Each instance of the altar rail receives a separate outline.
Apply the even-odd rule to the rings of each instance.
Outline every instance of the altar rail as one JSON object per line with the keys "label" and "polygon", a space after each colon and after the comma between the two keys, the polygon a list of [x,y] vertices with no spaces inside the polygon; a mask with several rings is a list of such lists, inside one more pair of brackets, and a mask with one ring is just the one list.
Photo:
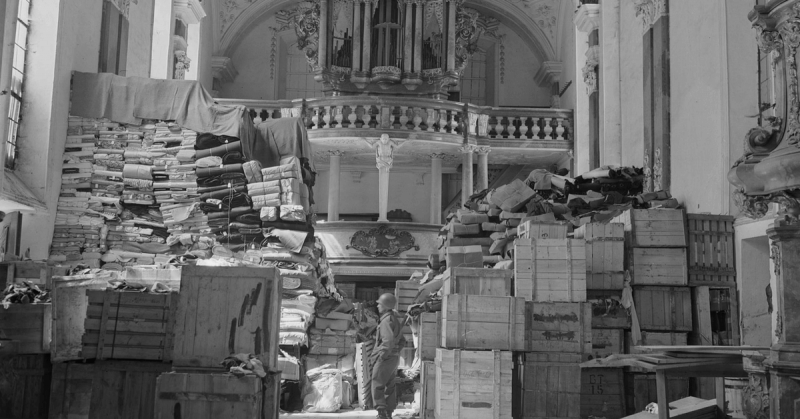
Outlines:
{"label": "altar rail", "polygon": [[216,99],[219,104],[242,105],[248,108],[255,122],[284,117],[304,117],[309,131],[327,130],[333,136],[336,130],[395,130],[443,135],[463,136],[466,125],[471,138],[501,139],[508,140],[572,142],[573,111],[568,109],[501,107],[486,107],[443,100],[386,96],[341,96],[306,99],[265,101],[266,100]]}

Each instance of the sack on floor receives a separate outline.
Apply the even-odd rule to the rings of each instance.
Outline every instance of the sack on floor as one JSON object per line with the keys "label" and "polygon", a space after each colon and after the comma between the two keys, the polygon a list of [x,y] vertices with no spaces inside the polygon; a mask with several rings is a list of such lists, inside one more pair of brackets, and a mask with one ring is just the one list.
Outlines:
{"label": "sack on floor", "polygon": [[307,371],[304,387],[304,411],[311,413],[332,413],[338,411],[342,406],[343,397],[342,384],[342,376],[341,371],[331,368],[331,365],[327,364],[317,368]]}

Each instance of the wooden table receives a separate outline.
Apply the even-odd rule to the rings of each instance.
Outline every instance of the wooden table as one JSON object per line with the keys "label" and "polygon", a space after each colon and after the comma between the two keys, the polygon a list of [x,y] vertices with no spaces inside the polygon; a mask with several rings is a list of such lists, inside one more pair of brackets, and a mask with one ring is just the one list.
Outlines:
{"label": "wooden table", "polygon": [[597,359],[581,364],[582,367],[638,367],[656,373],[657,397],[657,403],[659,408],[658,419],[670,419],[670,412],[668,398],[667,376],[674,377],[716,377],[716,402],[721,419],[725,416],[725,406],[724,377],[748,377],[743,368],[742,358],[746,353],[754,351],[768,351],[769,347],[731,346],[637,346],[636,348],[646,353],[638,354],[614,355],[601,359]]}

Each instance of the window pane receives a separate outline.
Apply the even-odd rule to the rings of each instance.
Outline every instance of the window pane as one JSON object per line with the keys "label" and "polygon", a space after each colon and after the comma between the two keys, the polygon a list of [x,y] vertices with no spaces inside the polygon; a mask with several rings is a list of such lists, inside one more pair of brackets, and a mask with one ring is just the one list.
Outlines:
{"label": "window pane", "polygon": [[18,95],[22,95],[23,74],[18,70],[13,68],[12,74],[12,78],[11,89],[12,93]]}
{"label": "window pane", "polygon": [[8,119],[17,122],[19,118],[20,106],[20,101],[17,99],[11,96],[10,101],[9,112]]}
{"label": "window pane", "polygon": [[15,45],[14,48],[14,55],[12,64],[13,68],[14,68],[20,71],[24,71],[24,68],[26,52],[23,48]]}
{"label": "window pane", "polygon": [[16,44],[24,48],[25,48],[27,44],[28,28],[26,25],[22,24],[17,20],[16,31],[16,36],[15,40]]}
{"label": "window pane", "polygon": [[18,14],[18,18],[27,24],[29,21],[30,2],[26,0],[19,0]]}
{"label": "window pane", "polygon": [[18,124],[14,122],[10,122],[8,135],[6,147],[7,154],[6,155],[6,166],[10,168],[14,167],[15,158],[16,154],[16,143],[18,127]]}

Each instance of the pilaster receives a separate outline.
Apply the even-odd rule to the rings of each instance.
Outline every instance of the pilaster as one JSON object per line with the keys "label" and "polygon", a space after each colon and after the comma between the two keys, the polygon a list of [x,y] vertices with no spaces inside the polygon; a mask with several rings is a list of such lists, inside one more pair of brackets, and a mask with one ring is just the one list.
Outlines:
{"label": "pilaster", "polygon": [[462,155],[462,204],[467,202],[467,200],[473,193],[473,163],[472,156],[475,146],[471,145],[465,145],[458,148]]}
{"label": "pilaster", "polygon": [[430,155],[431,159],[431,171],[430,216],[430,224],[441,224],[442,202],[442,161],[446,155],[442,153],[435,153]]}
{"label": "pilaster", "polygon": [[329,159],[329,169],[328,202],[328,221],[339,221],[339,209],[340,187],[341,157],[344,153],[338,150],[328,151]]}
{"label": "pilaster", "polygon": [[475,151],[478,156],[477,169],[477,190],[482,191],[489,188],[488,181],[488,155],[491,151],[491,147],[487,146],[479,146],[475,147]]}

